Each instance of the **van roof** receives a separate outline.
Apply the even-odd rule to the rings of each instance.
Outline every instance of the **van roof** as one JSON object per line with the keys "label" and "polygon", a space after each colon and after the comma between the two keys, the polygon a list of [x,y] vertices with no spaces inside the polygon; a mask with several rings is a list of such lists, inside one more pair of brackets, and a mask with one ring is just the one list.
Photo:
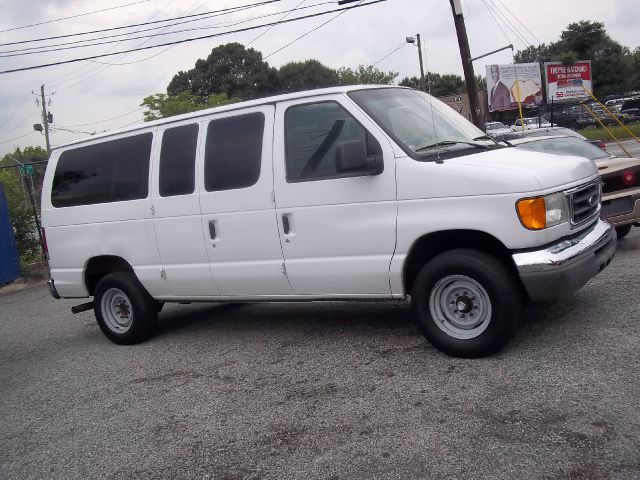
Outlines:
{"label": "van roof", "polygon": [[208,115],[214,113],[218,113],[285,101],[321,95],[326,95],[344,93],[356,90],[394,88],[408,88],[394,85],[350,85],[344,86],[308,90],[292,93],[273,96],[252,100],[244,101],[218,107],[211,108],[165,118],[148,122],[143,122],[133,125],[93,135],[79,139],[53,147],[52,150],[57,150],[66,148],[70,146],[80,144],[102,138],[106,138],[123,133],[180,121],[192,118],[196,118]]}

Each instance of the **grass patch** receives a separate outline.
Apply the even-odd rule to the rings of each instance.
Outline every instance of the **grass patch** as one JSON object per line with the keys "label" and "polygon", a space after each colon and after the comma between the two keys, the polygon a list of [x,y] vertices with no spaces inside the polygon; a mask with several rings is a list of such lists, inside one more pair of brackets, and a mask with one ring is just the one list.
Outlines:
{"label": "grass patch", "polygon": [[[606,130],[600,127],[598,128],[588,127],[579,131],[582,135],[591,140],[602,140],[606,142],[613,140]],[[628,132],[620,126],[616,125],[606,127],[619,139],[623,139],[632,138]],[[636,137],[640,138],[640,123],[627,124],[626,126]]]}

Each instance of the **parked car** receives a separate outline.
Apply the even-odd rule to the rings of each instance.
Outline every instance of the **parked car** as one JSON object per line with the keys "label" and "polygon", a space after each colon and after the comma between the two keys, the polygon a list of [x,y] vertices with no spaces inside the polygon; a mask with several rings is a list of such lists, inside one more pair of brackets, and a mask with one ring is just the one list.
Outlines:
{"label": "parked car", "polygon": [[519,119],[521,118],[516,119],[515,123],[512,127],[512,131],[523,131],[523,121],[524,123],[524,130],[528,130],[540,128],[547,128],[552,126],[551,123],[542,117],[528,117],[530,118]]}
{"label": "parked car", "polygon": [[635,121],[640,120],[640,98],[628,100],[623,103],[620,108],[620,112],[624,119],[628,121]]}
{"label": "parked car", "polygon": [[154,121],[95,136],[54,149],[47,166],[42,195],[42,221],[48,245],[51,277],[49,284],[53,297],[94,299],[74,308],[75,312],[94,309],[98,324],[109,340],[127,345],[147,339],[153,332],[162,302],[209,302],[353,300],[410,300],[417,323],[428,340],[448,354],[471,357],[490,354],[503,346],[518,325],[525,299],[540,300],[569,294],[610,264],[617,240],[612,226],[600,219],[600,180],[594,162],[577,156],[558,163],[557,156],[507,147],[494,141],[452,109],[426,93],[400,87],[350,86],[300,92],[224,106]]}
{"label": "parked car", "polygon": [[602,140],[590,140],[581,134],[573,130],[562,127],[549,127],[547,128],[542,128],[521,132],[521,138],[526,137],[553,136],[558,135],[575,137],[588,142],[606,152],[606,143]]}
{"label": "parked car", "polygon": [[485,122],[485,131],[489,136],[494,137],[499,137],[503,135],[512,133],[512,129],[501,122],[494,121],[496,122]]}
{"label": "parked car", "polygon": [[596,163],[602,179],[602,205],[601,216],[605,218],[615,226],[619,240],[629,234],[633,225],[640,226],[640,159],[634,158],[617,158],[578,138],[571,136],[548,136],[538,138],[532,137],[515,140],[511,143],[523,149],[540,152],[554,153],[562,155],[578,155],[592,160]]}

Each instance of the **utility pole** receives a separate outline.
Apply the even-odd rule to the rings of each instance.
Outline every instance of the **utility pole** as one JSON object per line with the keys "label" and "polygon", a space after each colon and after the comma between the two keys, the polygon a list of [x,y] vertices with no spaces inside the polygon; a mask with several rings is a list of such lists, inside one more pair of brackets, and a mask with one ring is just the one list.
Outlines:
{"label": "utility pole", "polygon": [[44,83],[41,87],[42,114],[42,119],[44,127],[46,144],[47,154],[50,154],[50,146],[48,120],[48,115],[46,109],[46,103],[44,89]]}
{"label": "utility pole", "polygon": [[472,121],[477,127],[484,129],[480,117],[480,108],[478,100],[478,94],[468,40],[464,19],[462,12],[461,0],[449,0],[451,6],[454,19],[460,52],[468,95]]}
{"label": "utility pole", "polygon": [[18,147],[17,151],[18,157],[18,163],[20,163],[20,175],[23,179],[25,175],[29,177],[27,184],[29,192],[29,198],[37,231],[43,259],[46,260],[45,248],[39,216],[36,204],[35,191],[33,180],[34,170],[32,165],[25,166],[23,160],[22,153]]}
{"label": "utility pole", "polygon": [[421,43],[421,38],[418,32],[415,37],[406,37],[406,42],[411,44],[415,43],[418,49],[418,53],[420,69],[421,76],[420,79],[420,91],[426,91],[423,65],[423,61]]}

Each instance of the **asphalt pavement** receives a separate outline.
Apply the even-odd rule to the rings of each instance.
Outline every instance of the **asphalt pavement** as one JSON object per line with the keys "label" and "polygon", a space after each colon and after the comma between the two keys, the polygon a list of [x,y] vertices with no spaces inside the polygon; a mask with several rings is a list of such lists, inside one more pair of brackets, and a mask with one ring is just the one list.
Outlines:
{"label": "asphalt pavement", "polygon": [[161,315],[158,335],[144,344],[128,347],[113,345],[100,333],[91,312],[71,315],[72,301],[53,301],[42,284],[0,294],[0,479],[306,479],[640,479],[640,266],[640,228],[636,228],[622,242],[611,266],[571,298],[528,308],[524,326],[506,350],[490,358],[471,360],[449,358],[430,346],[416,330],[407,304],[382,302],[285,304],[168,305]]}

